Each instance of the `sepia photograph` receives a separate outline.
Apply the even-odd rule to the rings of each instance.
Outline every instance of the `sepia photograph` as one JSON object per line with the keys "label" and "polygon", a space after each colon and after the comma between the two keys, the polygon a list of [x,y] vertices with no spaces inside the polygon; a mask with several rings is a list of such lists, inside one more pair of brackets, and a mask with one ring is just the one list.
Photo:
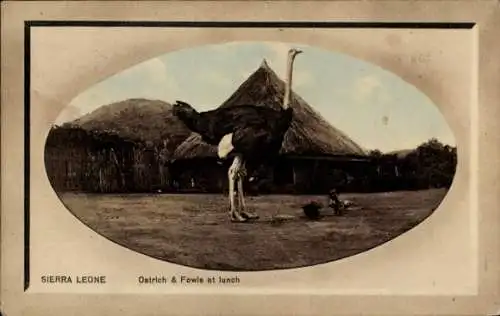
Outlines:
{"label": "sepia photograph", "polygon": [[84,224],[115,243],[151,257],[194,268],[240,271],[294,268],[323,263],[354,255],[385,243],[421,223],[438,207],[453,182],[457,158],[454,136],[436,105],[422,92],[396,75],[378,66],[346,55],[296,43],[268,42],[231,42],[174,51],[143,62],[103,80],[77,96],[58,116],[47,137],[44,156],[47,175],[61,202]]}
{"label": "sepia photograph", "polygon": [[500,7],[497,1],[377,1],[296,1],[2,1],[1,54],[2,208],[0,222],[0,314],[5,315],[201,315],[495,315],[500,306],[500,245],[498,181],[500,174],[498,137],[500,56]]}

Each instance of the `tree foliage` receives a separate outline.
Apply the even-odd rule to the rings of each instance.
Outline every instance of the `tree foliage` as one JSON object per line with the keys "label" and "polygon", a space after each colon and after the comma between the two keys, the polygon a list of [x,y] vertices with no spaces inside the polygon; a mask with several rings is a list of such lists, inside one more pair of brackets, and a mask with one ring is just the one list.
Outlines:
{"label": "tree foliage", "polygon": [[372,176],[372,187],[384,190],[411,189],[422,189],[448,187],[451,186],[456,171],[457,157],[457,151],[456,147],[446,145],[433,138],[421,144],[415,149],[404,155],[400,156],[396,154],[381,154],[380,151],[372,151],[370,155],[372,162],[375,166],[376,172]]}

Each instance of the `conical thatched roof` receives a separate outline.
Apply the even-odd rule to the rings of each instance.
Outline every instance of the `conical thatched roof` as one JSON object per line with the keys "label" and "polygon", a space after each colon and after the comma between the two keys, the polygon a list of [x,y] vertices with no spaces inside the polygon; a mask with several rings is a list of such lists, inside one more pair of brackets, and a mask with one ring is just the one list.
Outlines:
{"label": "conical thatched roof", "polygon": [[[281,153],[287,155],[328,156],[332,155],[341,156],[366,156],[365,151],[345,134],[332,126],[306,103],[298,94],[292,92],[291,105],[294,111],[294,117],[291,126],[285,136],[284,143]],[[220,107],[228,107],[249,104],[260,106],[266,106],[277,109],[281,108],[285,89],[285,84],[269,66],[264,59],[261,65]],[[177,148],[173,155],[173,159],[188,159],[206,157],[216,157],[218,148],[204,143],[198,134],[193,133]]]}

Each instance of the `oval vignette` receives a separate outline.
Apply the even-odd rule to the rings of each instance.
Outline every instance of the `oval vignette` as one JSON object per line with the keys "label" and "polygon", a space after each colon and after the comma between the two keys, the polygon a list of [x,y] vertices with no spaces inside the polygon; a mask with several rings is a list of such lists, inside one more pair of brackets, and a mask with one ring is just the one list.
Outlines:
{"label": "oval vignette", "polygon": [[[299,44],[272,42],[231,42],[190,48],[162,55],[125,70],[93,86],[78,96],[63,110],[50,130],[45,147],[45,166],[50,183],[64,205],[83,223],[99,234],[120,245],[154,258],[190,267],[213,270],[254,271],[303,267],[329,262],[364,252],[393,239],[421,223],[438,207],[452,184],[456,169],[457,153],[453,134],[436,106],[420,91],[397,76],[377,66],[346,55]],[[289,73],[293,73],[289,103],[293,111],[291,122],[284,130],[284,139],[274,160],[271,155],[274,149],[243,128],[255,128],[246,111],[240,121],[231,113],[231,122],[223,121],[222,109],[234,114],[239,105],[248,104],[282,111]],[[233,153],[240,153],[248,163],[242,180],[246,210],[260,216],[242,223],[230,221],[242,213],[230,215],[228,170],[233,161]],[[173,110],[176,100],[184,101],[198,112],[212,111],[210,115],[201,116]],[[229,124],[236,136],[231,141],[216,146],[223,135],[214,132]],[[279,129],[260,126],[259,132],[270,139],[279,139]],[[218,152],[229,151],[234,148],[226,159],[218,158]],[[235,204],[238,200],[238,181],[235,180]],[[303,53],[288,52],[292,47]]]}

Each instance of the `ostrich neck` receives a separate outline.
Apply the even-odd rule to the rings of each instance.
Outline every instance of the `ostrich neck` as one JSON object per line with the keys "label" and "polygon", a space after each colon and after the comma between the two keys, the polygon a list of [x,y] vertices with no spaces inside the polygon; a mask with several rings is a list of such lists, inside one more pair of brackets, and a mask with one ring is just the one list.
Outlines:
{"label": "ostrich neck", "polygon": [[286,82],[285,93],[283,101],[283,108],[285,109],[289,108],[290,104],[291,93],[292,85],[292,78],[293,70],[294,56],[290,55],[288,59],[287,66],[287,73]]}

